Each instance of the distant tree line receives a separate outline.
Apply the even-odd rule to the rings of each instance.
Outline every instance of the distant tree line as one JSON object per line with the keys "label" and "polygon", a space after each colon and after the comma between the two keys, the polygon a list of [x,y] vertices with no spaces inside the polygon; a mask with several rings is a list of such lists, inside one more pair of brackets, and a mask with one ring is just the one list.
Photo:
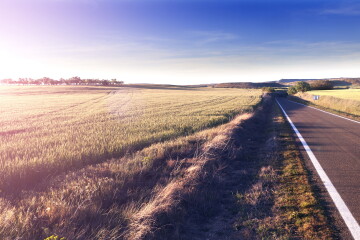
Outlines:
{"label": "distant tree line", "polygon": [[273,87],[262,87],[262,91],[267,93],[271,93],[275,92],[275,88]]}
{"label": "distant tree line", "polygon": [[104,85],[102,86],[111,85],[121,85],[125,82],[114,79],[110,79],[112,80],[104,79],[82,79],[79,77],[74,77],[67,79],[65,79],[61,78],[57,80],[48,77],[44,77],[39,79],[25,78],[20,78],[16,80],[10,79],[4,79],[0,80],[0,84],[5,84],[26,85]]}
{"label": "distant tree line", "polygon": [[345,82],[357,85],[360,85],[360,78],[328,78],[326,79],[282,79],[277,82],[282,83],[289,83],[301,81],[306,82],[312,82],[324,80],[328,80],[334,82],[334,81],[339,82]]}
{"label": "distant tree line", "polygon": [[213,87],[218,88],[269,88],[284,87],[284,85],[274,82],[253,83],[251,82],[236,82],[234,83],[222,83],[213,85]]}
{"label": "distant tree line", "polygon": [[328,80],[317,80],[319,81],[314,81],[310,83],[311,90],[330,90],[334,88],[333,82]]}
{"label": "distant tree line", "polygon": [[292,94],[291,95],[295,94],[299,92],[304,92],[312,90],[330,90],[334,88],[333,82],[328,80],[316,80],[318,81],[313,81],[310,83],[302,81],[299,81],[297,82],[292,86],[288,88],[288,94]]}
{"label": "distant tree line", "polygon": [[310,91],[311,89],[311,87],[309,83],[303,81],[300,81],[296,82],[294,86],[289,87],[287,92],[291,95],[295,94],[299,92],[303,92]]}

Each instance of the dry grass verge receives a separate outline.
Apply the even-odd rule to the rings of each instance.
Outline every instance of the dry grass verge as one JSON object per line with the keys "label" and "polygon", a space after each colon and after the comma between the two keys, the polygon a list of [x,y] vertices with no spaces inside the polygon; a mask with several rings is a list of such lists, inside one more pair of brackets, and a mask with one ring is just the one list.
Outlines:
{"label": "dry grass verge", "polygon": [[225,128],[214,138],[204,144],[196,158],[188,159],[191,164],[178,171],[174,178],[158,190],[150,201],[134,214],[126,234],[127,239],[232,239],[333,239],[333,234],[329,227],[328,220],[309,182],[307,172],[303,164],[291,133],[291,130],[278,110],[274,110],[270,100],[249,119],[245,121],[234,121]]}
{"label": "dry grass verge", "polygon": [[242,189],[235,194],[238,206],[237,220],[235,222],[234,226],[238,232],[238,236],[247,239],[334,239],[334,234],[330,229],[328,220],[316,195],[309,181],[309,176],[303,162],[289,126],[284,119],[277,108],[273,120],[273,134],[260,152],[258,170],[254,176],[253,181],[248,188]]}
{"label": "dry grass verge", "polygon": [[181,216],[180,220],[169,220],[169,216],[158,227],[171,223],[173,227],[177,221],[176,228],[172,229],[173,236],[166,232],[148,237],[148,239],[207,239],[211,240],[252,239],[334,239],[333,234],[329,227],[328,220],[308,180],[308,174],[304,167],[290,129],[278,109],[274,109],[274,105],[268,103],[248,121],[244,122],[233,131],[223,151],[219,151],[214,155],[216,160],[210,162],[206,171],[207,175],[194,185],[190,194],[182,194],[181,199],[186,202],[173,209],[172,216]]}
{"label": "dry grass verge", "polygon": [[134,231],[141,236],[146,236],[155,232],[152,223],[157,221],[155,216],[175,205],[175,196],[182,187],[190,183],[190,179],[196,176],[209,156],[214,145],[226,140],[223,136],[235,125],[251,116],[251,114],[245,114],[238,117],[229,123],[215,128],[206,130],[193,135],[162,143],[155,144],[136,153],[130,153],[121,159],[116,159],[84,168],[80,170],[66,173],[39,184],[31,190],[25,191],[18,195],[1,199],[0,206],[0,239],[42,239],[53,234],[70,239],[133,239]]}
{"label": "dry grass verge", "polygon": [[[127,230],[126,239],[182,239],[182,226],[185,216],[189,215],[186,208],[186,203],[191,204],[198,211],[203,212],[208,211],[209,203],[204,202],[216,199],[216,196],[212,196],[198,188],[206,180],[211,180],[206,183],[214,183],[213,177],[216,176],[215,172],[222,168],[213,164],[220,157],[219,152],[225,151],[228,147],[234,133],[242,122],[249,119],[252,115],[250,114],[245,114],[238,117],[221,129],[216,136],[209,141],[205,142],[199,150],[199,154],[194,158],[186,159],[188,166],[179,169],[176,175],[164,186],[159,188],[150,201],[145,205],[132,217],[129,229]],[[197,201],[192,201],[195,197]]]}
{"label": "dry grass verge", "polygon": [[343,99],[330,96],[321,96],[319,100],[313,100],[313,96],[309,93],[299,93],[295,96],[289,96],[288,98],[293,101],[299,102],[300,103],[318,108],[336,114],[356,120],[360,120],[360,102],[356,100],[347,99]]}

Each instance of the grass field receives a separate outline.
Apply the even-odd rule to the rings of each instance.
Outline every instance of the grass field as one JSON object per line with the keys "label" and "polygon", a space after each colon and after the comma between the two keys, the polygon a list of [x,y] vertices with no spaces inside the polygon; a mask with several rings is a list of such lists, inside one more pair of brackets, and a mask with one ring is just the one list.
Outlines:
{"label": "grass field", "polygon": [[340,90],[318,90],[310,91],[309,93],[313,95],[328,96],[330,96],[343,99],[355,100],[360,101],[360,89],[342,89]]}
{"label": "grass field", "polygon": [[[195,226],[188,218],[201,219],[205,221],[197,221],[199,234],[207,219],[216,215],[223,193],[219,188],[224,176],[224,170],[232,164],[238,165],[237,158],[241,157],[245,165],[239,165],[243,172],[249,165],[245,162],[252,158],[255,165],[263,164],[258,152],[262,145],[268,142],[264,136],[275,129],[269,123],[271,116],[271,98],[266,96],[256,112],[251,111],[260,101],[262,92],[257,90],[199,88],[153,85],[137,85],[130,87],[117,88],[109,87],[62,86],[53,87],[49,86],[2,86],[1,91],[1,138],[0,229],[0,239],[8,240],[53,239],[97,239],[102,240],[129,239],[179,239],[186,235],[191,239],[193,235],[190,225]],[[296,235],[305,236],[280,207],[273,219],[282,219],[282,223],[265,229],[261,223],[258,228],[263,230],[257,236],[277,232],[284,238],[296,230]],[[247,216],[258,216],[258,205],[247,210]],[[303,218],[304,224],[313,227],[312,218]],[[268,189],[260,190],[259,194],[269,194]],[[250,232],[254,230],[252,226],[245,225]],[[324,220],[315,226],[325,226]],[[263,206],[261,201],[261,211],[268,211]],[[328,233],[321,230],[317,236]],[[283,232],[284,224],[290,228]],[[280,197],[285,200],[291,197]],[[232,190],[230,198],[234,198]]]}
{"label": "grass field", "polygon": [[[56,234],[74,239],[93,237],[97,239],[113,239],[109,235],[121,232],[137,203],[141,205],[164,176],[170,175],[176,165],[168,167],[169,162],[164,160],[174,155],[175,159],[186,154],[189,149],[194,153],[201,143],[214,136],[213,127],[228,122],[238,113],[249,112],[260,102],[262,92],[256,90],[198,88],[168,86],[146,86],[140,85],[129,88],[72,86],[0,86],[0,93],[0,167],[0,239],[40,239]],[[211,132],[195,137],[189,137],[203,130]]]}
{"label": "grass field", "polygon": [[8,188],[12,191],[17,188],[21,188],[30,185],[43,178],[58,174],[69,169],[82,167],[89,164],[103,161],[112,157],[117,157],[126,152],[141,148],[152,143],[191,133],[226,122],[237,113],[251,110],[253,106],[260,101],[260,91],[183,88],[176,87],[151,89],[141,88],[78,87],[64,86],[20,86],[1,86],[0,91],[0,107],[1,111],[0,126],[0,189],[4,190]]}
{"label": "grass field", "polygon": [[[323,108],[328,111],[331,111],[337,114],[344,115],[344,116],[352,118],[356,120],[360,120],[360,91],[357,89],[347,89],[345,90],[326,90],[312,91],[301,93],[297,93],[293,99],[293,100],[298,101],[296,100],[303,101],[304,99],[306,104],[312,104],[318,107]],[[320,95],[319,100],[314,100],[312,95]],[[297,100],[295,97],[299,97]]]}

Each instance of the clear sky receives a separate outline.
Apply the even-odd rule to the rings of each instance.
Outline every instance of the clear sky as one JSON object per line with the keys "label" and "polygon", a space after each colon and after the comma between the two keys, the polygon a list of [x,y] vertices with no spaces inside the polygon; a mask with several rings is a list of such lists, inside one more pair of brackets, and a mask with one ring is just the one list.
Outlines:
{"label": "clear sky", "polygon": [[245,81],[266,81],[292,78],[360,77],[360,1],[305,0],[128,0],[0,0],[0,78],[38,77],[66,78],[74,76],[85,78],[114,78],[128,82],[142,82],[184,84]]}

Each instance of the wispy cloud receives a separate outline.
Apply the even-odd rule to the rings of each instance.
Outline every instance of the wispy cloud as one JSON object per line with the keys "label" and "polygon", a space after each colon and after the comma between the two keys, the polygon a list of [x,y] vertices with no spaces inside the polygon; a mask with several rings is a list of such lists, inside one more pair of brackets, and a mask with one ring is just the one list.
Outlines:
{"label": "wispy cloud", "polygon": [[360,15],[360,4],[355,4],[357,5],[345,6],[337,8],[327,9],[326,9],[321,12],[321,14],[325,14],[340,15],[346,15],[351,16]]}
{"label": "wispy cloud", "polygon": [[189,32],[191,37],[194,38],[197,43],[202,44],[206,44],[211,43],[220,42],[238,39],[239,38],[236,34],[220,31],[207,31],[199,30],[197,31],[191,31]]}

